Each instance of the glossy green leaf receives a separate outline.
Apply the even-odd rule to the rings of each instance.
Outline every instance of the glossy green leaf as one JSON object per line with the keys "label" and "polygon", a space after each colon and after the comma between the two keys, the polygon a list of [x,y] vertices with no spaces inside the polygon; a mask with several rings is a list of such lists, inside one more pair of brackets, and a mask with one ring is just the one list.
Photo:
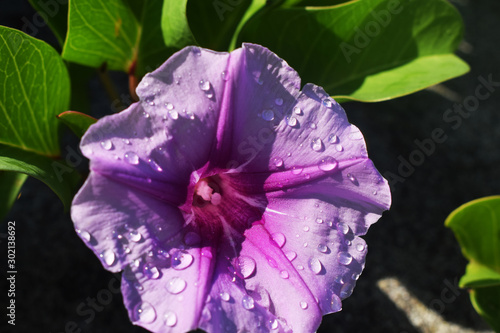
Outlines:
{"label": "glossy green leaf", "polygon": [[7,214],[11,208],[19,194],[20,190],[26,179],[27,175],[20,173],[4,171],[0,171],[0,189],[1,187],[0,196],[0,220],[4,219]]}
{"label": "glossy green leaf", "polygon": [[51,47],[44,42],[31,37],[19,31],[4,27],[0,27],[0,74],[2,81],[0,88],[0,143],[17,147],[26,150],[49,156],[59,156],[58,125],[56,115],[66,110],[69,104],[70,90],[70,83],[67,70],[59,54]]}
{"label": "glossy green leaf", "polygon": [[239,38],[240,42],[254,42],[268,47],[284,59],[299,72],[304,83],[311,82],[323,86],[327,92],[337,98],[346,100],[379,101],[405,95],[468,72],[468,66],[453,54],[462,38],[463,25],[459,14],[453,6],[444,0],[363,0],[348,2],[340,5],[327,7],[269,7],[255,15],[242,29]]}
{"label": "glossy green leaf", "polygon": [[488,287],[475,289],[471,291],[470,295],[472,304],[476,310],[491,326],[496,332],[500,332],[500,286],[495,286],[493,287]]}
{"label": "glossy green leaf", "polygon": [[191,45],[198,45],[192,33],[187,21],[186,8],[188,0],[164,0],[162,11],[161,27],[165,45],[172,48],[181,49],[186,46]]}
{"label": "glossy green leaf", "polygon": [[67,111],[58,115],[58,119],[59,119],[69,127],[77,136],[81,138],[88,128],[98,120],[86,114],[79,112],[71,111]]}
{"label": "glossy green leaf", "polygon": [[[38,179],[45,183],[56,193],[63,203],[66,209],[69,209],[73,197],[76,192],[80,177],[77,171],[64,160],[54,160],[41,155],[5,145],[0,145],[0,170],[23,173]],[[76,156],[69,160],[73,166],[82,161],[82,157]]]}
{"label": "glossy green leaf", "polygon": [[103,63],[107,63],[107,68],[111,70],[120,70],[128,72],[135,58],[138,42],[140,25],[131,9],[121,0],[70,0],[69,5],[68,32],[63,51],[63,59],[92,67],[100,67]]}
{"label": "glossy green leaf", "polygon": [[493,196],[472,201],[463,205],[452,212],[445,221],[445,225],[452,229],[461,247],[463,255],[470,261],[467,267],[465,275],[461,278],[460,286],[472,289],[470,294],[472,303],[480,315],[498,331],[500,327],[500,196]]}
{"label": "glossy green leaf", "polygon": [[[47,23],[58,40],[60,45],[62,46],[66,37],[68,16],[68,3],[63,1],[51,1],[29,0],[29,1],[32,6],[42,17]],[[34,26],[35,30],[37,28]]]}
{"label": "glossy green leaf", "polygon": [[282,7],[301,6],[312,6],[316,7],[325,6],[332,6],[351,1],[353,0],[284,0],[282,4],[281,5]]}

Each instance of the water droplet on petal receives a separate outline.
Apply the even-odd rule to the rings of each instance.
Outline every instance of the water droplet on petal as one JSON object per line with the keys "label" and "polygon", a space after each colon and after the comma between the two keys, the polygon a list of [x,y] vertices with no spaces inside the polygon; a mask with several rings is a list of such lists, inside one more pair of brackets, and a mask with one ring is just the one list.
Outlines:
{"label": "water droplet on petal", "polygon": [[317,249],[318,249],[319,252],[326,253],[328,252],[328,248],[327,246],[323,244],[319,244]]}
{"label": "water droplet on petal", "polygon": [[290,262],[294,260],[297,256],[296,252],[292,251],[288,251],[290,252],[286,252],[285,254],[288,259]]}
{"label": "water droplet on petal", "polygon": [[328,138],[328,142],[331,144],[335,144],[339,142],[339,140],[338,136],[334,134],[330,134]]}
{"label": "water droplet on petal", "polygon": [[156,318],[156,312],[153,306],[147,302],[143,302],[143,303],[137,305],[134,309],[134,316],[136,321],[140,321],[144,323],[152,323]]}
{"label": "water droplet on petal", "polygon": [[318,166],[320,170],[327,172],[335,170],[338,166],[338,161],[333,158],[334,157],[329,156],[327,157],[326,157],[319,162]]}
{"label": "water droplet on petal", "polygon": [[[149,112],[148,114],[145,110],[144,112],[143,110],[142,115],[144,118],[150,118]],[[154,104],[155,103],[153,102],[150,103],[150,105],[155,105]],[[154,103],[153,104],[151,104],[152,103]]]}
{"label": "water droplet on petal", "polygon": [[189,246],[193,246],[199,244],[201,240],[201,238],[198,233],[192,232],[188,232],[184,237],[184,243]]}
{"label": "water droplet on petal", "polygon": [[209,91],[211,86],[210,82],[207,80],[200,80],[199,85],[200,89],[205,92]]}
{"label": "water droplet on petal", "polygon": [[338,256],[338,262],[343,265],[349,265],[352,261],[353,258],[352,257],[348,252],[339,252],[337,258]]}
{"label": "water droplet on petal", "polygon": [[[155,104],[154,99],[156,98],[153,96],[149,96],[145,98],[145,102],[152,106],[156,105]],[[145,113],[144,111],[143,114]]]}
{"label": "water droplet on petal", "polygon": [[220,297],[222,300],[227,302],[230,301],[231,297],[230,296],[227,292],[222,292],[221,294],[220,292]]}
{"label": "water droplet on petal", "polygon": [[373,195],[377,195],[378,192],[376,190],[372,192]]}
{"label": "water droplet on petal", "polygon": [[282,270],[281,272],[280,270],[280,277],[284,279],[288,279],[289,278],[289,274],[286,270]]}
{"label": "water droplet on petal", "polygon": [[[212,320],[210,319],[212,318],[210,310],[206,307],[205,307],[202,312],[202,319],[206,321]],[[207,297],[207,302],[209,302],[208,299]],[[211,295],[207,296],[210,297],[210,296]]]}
{"label": "water droplet on petal", "polygon": [[279,232],[272,234],[272,240],[281,248],[283,247],[286,241],[286,239],[285,235]]}
{"label": "water droplet on petal", "polygon": [[103,149],[107,150],[111,150],[113,148],[113,144],[112,144],[111,140],[108,139],[108,140],[101,141],[100,144]]}
{"label": "water droplet on petal", "polygon": [[276,167],[280,167],[283,166],[283,160],[281,158],[277,157],[273,159],[274,164]]}
{"label": "water droplet on petal", "polygon": [[111,250],[110,249],[103,251],[100,255],[100,257],[103,259],[107,266],[111,266],[115,263],[116,257],[115,253]]}
{"label": "water droplet on petal", "polygon": [[181,270],[185,269],[191,265],[194,259],[192,255],[186,252],[181,251],[177,250],[179,251],[175,251],[172,255],[171,262],[171,266],[176,270]]}
{"label": "water droplet on petal", "polygon": [[356,247],[357,251],[362,252],[365,250],[365,245],[360,243],[356,245]]}
{"label": "water droplet on petal", "polygon": [[341,152],[344,150],[343,146],[341,144],[337,144],[333,147],[335,147],[336,151]]}
{"label": "water droplet on petal", "polygon": [[175,313],[170,311],[164,314],[164,322],[166,326],[171,327],[175,326],[177,322],[177,317]]}
{"label": "water droplet on petal", "polygon": [[286,119],[287,125],[291,127],[295,127],[296,126],[298,122],[296,118],[295,117],[291,117],[287,116]]}
{"label": "water droplet on petal", "polygon": [[137,154],[133,152],[126,152],[124,156],[124,160],[128,163],[134,165],[140,164],[139,163],[139,158]]}
{"label": "water droplet on petal", "polygon": [[79,229],[76,230],[78,234],[79,234],[81,238],[87,242],[89,242],[91,240],[91,236],[90,233],[85,230],[77,230]]}
{"label": "water droplet on petal", "polygon": [[222,71],[221,76],[221,78],[225,81],[227,81],[229,78],[229,76],[227,72],[226,71]]}
{"label": "water droplet on petal", "polygon": [[353,281],[354,279],[355,281],[359,279],[360,275],[359,273],[353,273],[351,277]]}
{"label": "water droplet on petal", "polygon": [[303,309],[307,309],[308,307],[308,303],[303,301],[300,302],[300,307]]}
{"label": "water droplet on petal", "polygon": [[277,320],[275,319],[271,319],[266,322],[266,324],[267,328],[273,330],[279,329],[278,328],[279,324]]}
{"label": "water droplet on petal", "polygon": [[293,108],[293,112],[297,115],[301,115],[303,114],[302,110],[298,107],[297,106]]}
{"label": "water droplet on petal", "polygon": [[275,100],[275,104],[279,106],[281,106],[283,103],[283,99],[281,98],[276,98]]}
{"label": "water droplet on petal", "polygon": [[136,282],[133,284],[136,289],[140,291],[144,290],[144,287],[138,282]]}
{"label": "water droplet on petal", "polygon": [[141,233],[136,230],[131,230],[129,233],[129,239],[134,242],[138,242],[140,241],[142,237]]}
{"label": "water droplet on petal", "polygon": [[345,284],[341,289],[340,293],[340,297],[343,299],[347,298],[348,297],[352,294],[354,287],[354,285],[352,284]]}
{"label": "water droplet on petal", "polygon": [[178,294],[185,290],[185,289],[187,285],[186,281],[179,277],[174,277],[168,281],[166,287],[167,291],[171,293],[172,294]]}
{"label": "water droplet on petal", "polygon": [[177,111],[173,110],[172,110],[170,111],[169,112],[169,117],[174,120],[177,120],[179,117],[179,115]]}
{"label": "water droplet on petal", "polygon": [[300,174],[303,170],[302,168],[298,167],[294,167],[296,166],[292,167],[292,171],[291,169],[292,174],[296,175]]}
{"label": "water droplet on petal", "polygon": [[149,164],[153,170],[160,172],[164,171],[163,170],[155,160],[151,159],[148,160]]}
{"label": "water droplet on petal", "polygon": [[158,279],[160,276],[160,272],[158,268],[151,263],[148,263],[144,265],[143,269],[143,273],[147,278],[152,279]]}
{"label": "water droplet on petal", "polygon": [[303,229],[306,233],[307,232],[310,230],[309,226],[304,226]]}
{"label": "water droplet on petal", "polygon": [[323,219],[319,218],[317,218],[316,221],[316,223],[321,224],[323,223]]}
{"label": "water droplet on petal", "polygon": [[358,183],[357,180],[354,175],[353,175],[349,173],[348,172],[347,177],[353,184],[357,184]]}
{"label": "water droplet on petal", "polygon": [[266,109],[262,111],[262,115],[261,115],[264,120],[269,121],[270,121],[274,120],[275,116],[273,111],[269,109]]}
{"label": "water droplet on petal", "polygon": [[244,309],[249,310],[253,309],[254,307],[254,300],[251,296],[247,295],[244,295],[242,299],[242,305]]}
{"label": "water droplet on petal", "polygon": [[337,224],[337,229],[342,232],[342,234],[346,235],[349,231],[349,227],[346,223],[340,222],[338,223]]}
{"label": "water droplet on petal", "polygon": [[246,256],[242,256],[238,258],[238,262],[239,270],[241,274],[245,279],[251,276],[254,272],[256,268],[256,263],[254,259],[250,257]]}
{"label": "water droplet on petal", "polygon": [[271,256],[266,256],[267,261],[270,267],[271,266],[273,268],[277,268],[278,265],[277,264],[274,258],[270,257]]}
{"label": "water droplet on petal", "polygon": [[324,100],[323,98],[322,104],[327,107],[330,108],[332,107],[333,103],[332,99],[330,98],[325,98]]}
{"label": "water droplet on petal", "polygon": [[316,138],[311,141],[311,148],[315,151],[319,152],[319,151],[323,150],[323,143],[321,139],[320,138]]}
{"label": "water droplet on petal", "polygon": [[333,294],[332,297],[330,304],[331,304],[331,310],[335,312],[337,312],[341,310],[342,309],[342,305],[341,300],[336,294]]}
{"label": "water droplet on petal", "polygon": [[174,105],[171,103],[169,102],[165,104],[166,107],[169,111],[174,109]]}
{"label": "water droplet on petal", "polygon": [[313,273],[318,274],[322,271],[322,264],[319,259],[315,258],[311,258],[308,262],[308,266]]}
{"label": "water droplet on petal", "polygon": [[[189,111],[188,112],[187,110],[186,115],[190,120],[194,120],[195,118],[195,116],[193,112]],[[209,98],[211,98],[210,96]]]}

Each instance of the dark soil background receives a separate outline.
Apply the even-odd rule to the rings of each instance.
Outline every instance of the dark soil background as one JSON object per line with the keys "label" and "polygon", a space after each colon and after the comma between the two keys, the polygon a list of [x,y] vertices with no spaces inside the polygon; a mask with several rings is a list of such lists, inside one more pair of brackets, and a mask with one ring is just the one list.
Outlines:
{"label": "dark soil background", "polygon": [[[372,104],[344,104],[351,122],[358,126],[365,136],[370,156],[382,174],[392,173],[396,175],[402,158],[406,160],[418,148],[414,141],[429,139],[434,128],[442,128],[446,137],[425,160],[404,178],[404,182],[393,183],[393,207],[370,230],[365,238],[370,248],[365,269],[352,296],[343,302],[343,311],[325,317],[318,332],[447,332],[446,328],[433,327],[426,329],[414,327],[404,311],[400,310],[376,284],[382,279],[392,277],[398,279],[418,301],[441,315],[444,321],[472,330],[488,330],[487,326],[471,307],[467,291],[460,290],[450,295],[451,287],[464,272],[466,262],[451,231],[444,227],[444,221],[450,212],[465,202],[481,197],[500,193],[500,86],[454,129],[443,117],[446,111],[468,96],[474,95],[480,76],[500,83],[500,2],[496,0],[454,0],[454,4],[463,16],[466,28],[464,42],[457,54],[471,65],[470,73],[442,84],[439,88],[424,91],[388,102]],[[8,325],[1,310],[0,332],[93,332],[146,332],[130,323],[119,293],[103,299],[117,277],[104,270],[97,259],[76,235],[72,223],[55,194],[41,182],[29,178],[22,190],[22,194],[5,220],[0,225],[0,233],[6,233],[6,221],[16,221],[16,262],[18,269],[16,284],[16,327]],[[10,1],[0,0],[0,25],[22,29],[26,18],[31,22],[35,13],[26,0]],[[98,80],[93,80],[90,87],[81,87],[92,92],[92,112],[99,116],[108,111],[110,103],[105,98]],[[0,238],[1,245],[0,266],[2,272],[0,306],[4,309],[7,291],[5,275],[6,255],[5,238]],[[36,37],[55,43],[47,27],[39,27]],[[88,304],[98,297],[102,298],[95,311]],[[68,142],[76,150],[77,140],[68,134]]]}

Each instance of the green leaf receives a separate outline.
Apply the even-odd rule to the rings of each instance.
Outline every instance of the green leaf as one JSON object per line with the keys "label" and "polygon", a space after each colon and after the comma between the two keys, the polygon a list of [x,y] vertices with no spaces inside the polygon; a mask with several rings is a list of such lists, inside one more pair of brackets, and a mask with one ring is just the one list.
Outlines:
{"label": "green leaf", "polygon": [[496,331],[500,331],[500,196],[492,196],[475,200],[465,204],[453,211],[445,221],[445,225],[452,229],[461,247],[463,255],[470,261],[465,274],[461,279],[460,286],[472,289],[470,294],[471,300],[476,310]]}
{"label": "green leaf", "polygon": [[[47,184],[59,197],[63,203],[66,209],[69,209],[73,197],[76,192],[80,177],[77,171],[64,160],[53,160],[45,156],[22,150],[17,148],[4,145],[0,145],[0,170],[23,173],[38,179]],[[76,162],[71,159],[71,163],[75,166]]]}
{"label": "green leaf", "polygon": [[69,127],[77,136],[81,138],[88,128],[98,120],[86,114],[79,112],[71,111],[67,111],[58,115],[58,119],[59,119]]}
{"label": "green leaf", "polygon": [[353,0],[284,0],[282,6],[281,4],[282,7],[301,6],[312,6],[316,7],[325,6],[332,6],[351,1]]}
{"label": "green leaf", "polygon": [[186,11],[186,7],[188,0],[164,0],[162,11],[161,25],[165,46],[180,49],[186,46],[191,45],[198,45],[191,31],[187,20]]}
{"label": "green leaf", "polygon": [[470,295],[472,304],[476,310],[491,326],[496,332],[500,332],[500,286],[480,288],[471,291]]}
{"label": "green leaf", "polygon": [[27,175],[21,173],[2,171],[0,171],[0,188],[2,189],[0,192],[0,220],[4,219],[7,214],[11,208],[19,194],[20,190],[26,179]]}
{"label": "green leaf", "polygon": [[68,4],[60,1],[49,1],[29,0],[29,2],[36,11],[42,16],[49,26],[59,42],[60,45],[63,45],[66,36],[68,15]]}
{"label": "green leaf", "polygon": [[2,81],[0,88],[0,144],[5,144],[49,156],[58,156],[60,152],[58,138],[58,123],[56,115],[66,110],[69,104],[70,92],[70,82],[67,70],[60,56],[54,49],[44,42],[31,37],[19,31],[4,27],[0,27],[0,74]]}
{"label": "green leaf", "polygon": [[312,82],[322,86],[333,96],[340,99],[372,102],[390,99],[410,93],[463,74],[468,71],[468,66],[453,54],[462,38],[463,26],[460,16],[454,7],[444,0],[397,1],[391,0],[364,0],[344,3],[340,5],[327,7],[269,7],[261,11],[248,21],[241,31],[238,41],[253,42],[266,46],[285,60],[298,71],[304,82]]}
{"label": "green leaf", "polygon": [[68,31],[62,54],[63,59],[92,67],[100,67],[104,62],[108,69],[128,72],[135,58],[138,42],[140,25],[131,9],[121,0],[70,0],[69,7]]}

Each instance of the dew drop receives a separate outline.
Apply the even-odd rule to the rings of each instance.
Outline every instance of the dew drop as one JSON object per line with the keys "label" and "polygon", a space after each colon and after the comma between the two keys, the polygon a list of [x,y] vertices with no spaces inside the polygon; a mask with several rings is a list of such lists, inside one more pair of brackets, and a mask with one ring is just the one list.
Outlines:
{"label": "dew drop", "polygon": [[283,99],[281,98],[277,98],[275,99],[275,103],[278,107],[279,106],[283,105]]}
{"label": "dew drop", "polygon": [[[150,114],[145,111],[143,111],[142,114],[143,117],[146,118],[150,118]],[[153,102],[150,103],[150,105],[155,105],[154,104],[155,103]],[[152,103],[154,103],[153,104],[151,104]]]}
{"label": "dew drop", "polygon": [[269,121],[270,121],[274,120],[275,116],[273,111],[269,109],[266,109],[262,111],[262,115],[261,115],[264,120]]}
{"label": "dew drop", "polygon": [[111,140],[108,139],[108,140],[101,141],[100,144],[103,149],[107,150],[111,150],[113,148],[113,144],[112,144]]}
{"label": "dew drop", "polygon": [[230,296],[227,292],[221,292],[223,293],[219,293],[221,294],[219,295],[222,300],[227,302],[230,301],[231,297]]}
{"label": "dew drop", "polygon": [[333,102],[331,98],[325,98],[324,100],[323,98],[322,104],[326,107],[331,108],[333,106]]}
{"label": "dew drop", "polygon": [[378,192],[376,190],[372,192],[373,195],[377,195]]}
{"label": "dew drop", "polygon": [[255,271],[256,267],[256,263],[254,259],[250,257],[246,256],[242,256],[238,258],[238,264],[239,270],[241,274],[245,279],[251,276]]}
{"label": "dew drop", "polygon": [[319,244],[317,248],[319,252],[326,253],[328,252],[328,248],[327,246],[323,244]]}
{"label": "dew drop", "polygon": [[323,223],[323,219],[319,218],[317,218],[316,221],[316,223],[321,224]]}
{"label": "dew drop", "polygon": [[166,287],[167,291],[171,293],[172,294],[178,294],[185,290],[185,289],[187,285],[186,281],[179,277],[174,277],[168,281]]}
{"label": "dew drop", "polygon": [[181,251],[177,250],[179,251],[175,251],[172,255],[171,262],[171,266],[176,270],[181,270],[185,269],[191,265],[194,259],[192,255],[186,252]]}
{"label": "dew drop", "polygon": [[78,234],[79,234],[81,238],[87,242],[89,242],[91,239],[91,235],[88,231],[84,230],[80,230],[78,229],[76,230]]}
{"label": "dew drop", "polygon": [[160,272],[158,268],[151,263],[148,263],[144,265],[143,269],[143,273],[147,278],[152,279],[158,279],[160,276]]}
{"label": "dew drop", "polygon": [[116,257],[115,253],[111,250],[110,249],[103,251],[100,255],[100,257],[103,259],[107,266],[111,266],[115,263]]}
{"label": "dew drop", "polygon": [[[186,115],[190,120],[194,120],[195,118],[195,116],[193,112],[189,111],[188,112],[187,110]],[[211,98],[210,96],[209,98]]]}
{"label": "dew drop", "polygon": [[277,157],[273,159],[274,165],[277,167],[282,167],[283,165],[283,159],[282,159],[278,157]]}
{"label": "dew drop", "polygon": [[254,304],[254,300],[251,296],[247,295],[244,295],[242,299],[242,305],[244,309],[249,310],[253,309],[255,305]]}
{"label": "dew drop", "polygon": [[286,241],[286,239],[285,235],[279,232],[272,234],[272,239],[276,244],[277,245],[281,248],[283,247]]}
{"label": "dew drop", "polygon": [[271,319],[266,322],[266,324],[267,328],[271,330],[275,330],[278,329],[279,324],[277,320],[275,319]]}
{"label": "dew drop", "polygon": [[200,89],[205,92],[209,91],[211,86],[210,82],[208,80],[204,81],[206,80],[200,80],[199,85]]}
{"label": "dew drop", "polygon": [[199,244],[201,240],[201,239],[200,235],[194,232],[189,232],[185,234],[184,239],[184,243],[189,246],[193,246]]}
{"label": "dew drop", "polygon": [[286,270],[282,270],[281,272],[280,270],[280,277],[284,279],[288,279],[289,278],[289,274]]}
{"label": "dew drop", "polygon": [[323,143],[321,139],[320,138],[316,138],[311,141],[311,147],[313,150],[318,152],[323,150]]}
{"label": "dew drop", "polygon": [[126,152],[124,156],[124,160],[128,163],[134,165],[140,164],[139,163],[139,158],[137,154],[133,152]]}
{"label": "dew drop", "polygon": [[353,258],[352,257],[348,252],[339,252],[337,256],[338,260],[339,263],[343,265],[349,265],[352,261]]}
{"label": "dew drop", "polygon": [[147,302],[143,302],[134,308],[135,320],[140,321],[144,323],[152,323],[156,318],[156,312],[153,306]]}
{"label": "dew drop", "polygon": [[355,285],[350,284],[346,284],[341,288],[340,293],[340,297],[343,299],[348,297],[352,294],[354,286]]}
{"label": "dew drop", "polygon": [[136,289],[140,291],[144,290],[144,288],[139,282],[135,282],[133,285]]}
{"label": "dew drop", "polygon": [[333,294],[330,303],[331,309],[334,313],[335,312],[341,311],[342,307],[341,299],[335,294]]}
{"label": "dew drop", "polygon": [[266,257],[267,261],[270,267],[271,266],[273,268],[277,268],[278,265],[277,264],[275,260],[276,259],[271,258],[273,257],[267,256]]}
{"label": "dew drop", "polygon": [[307,302],[301,301],[300,303],[300,307],[305,310],[306,309],[308,308],[308,304]]}
{"label": "dew drop", "polygon": [[[206,321],[210,321],[212,317],[211,314],[211,313],[209,309],[205,307],[202,312],[202,319]],[[208,303],[208,299],[207,297],[207,301]],[[207,296],[210,297],[210,296],[211,295]]]}
{"label": "dew drop", "polygon": [[303,169],[299,167],[294,167],[296,166],[292,167],[291,173],[295,175],[297,175],[301,173],[302,173]]}
{"label": "dew drop", "polygon": [[351,279],[355,281],[359,279],[360,275],[359,273],[353,273],[351,277]]}
{"label": "dew drop", "polygon": [[227,72],[226,71],[222,71],[221,76],[221,78],[225,81],[227,81],[229,78],[229,76]]}
{"label": "dew drop", "polygon": [[141,233],[136,230],[131,230],[129,233],[129,239],[133,242],[139,242],[142,238],[142,237]]}
{"label": "dew drop", "polygon": [[292,251],[288,251],[290,252],[286,252],[285,254],[288,259],[290,262],[294,260],[297,256],[296,252]]}
{"label": "dew drop", "polygon": [[131,144],[130,140],[126,138],[123,138],[122,141],[124,144],[129,145]]}
{"label": "dew drop", "polygon": [[171,327],[175,326],[177,322],[177,317],[175,313],[170,311],[166,313],[165,313],[163,318],[166,326]]}
{"label": "dew drop", "polygon": [[[155,97],[153,96],[149,96],[145,98],[145,102],[152,106],[154,106],[155,105],[154,100]],[[144,115],[144,112],[143,113]]]}
{"label": "dew drop", "polygon": [[297,115],[301,115],[303,114],[302,110],[298,107],[297,106],[293,108],[293,112]]}
{"label": "dew drop", "polygon": [[308,262],[308,266],[313,273],[318,274],[322,271],[322,264],[319,259],[315,258],[311,258]]}
{"label": "dew drop", "polygon": [[160,172],[164,171],[163,170],[157,162],[153,159],[150,159],[148,160],[149,164],[153,170]]}
{"label": "dew drop", "polygon": [[347,235],[349,231],[349,227],[346,223],[340,222],[338,223],[337,224],[337,228],[342,234]]}
{"label": "dew drop", "polygon": [[174,120],[177,120],[179,117],[179,113],[177,111],[173,110],[172,110],[170,111],[169,112],[169,117]]}
{"label": "dew drop", "polygon": [[127,254],[131,253],[131,249],[127,246],[124,246],[123,249],[126,254]]}
{"label": "dew drop", "polygon": [[326,157],[319,162],[318,167],[321,170],[327,172],[335,170],[338,166],[338,161],[333,158],[334,157],[329,156],[327,157]]}
{"label": "dew drop", "polygon": [[365,250],[365,245],[360,243],[356,245],[356,247],[357,251],[362,252]]}
{"label": "dew drop", "polygon": [[336,151],[341,152],[344,150],[343,146],[341,144],[337,144],[333,147],[335,147]]}
{"label": "dew drop", "polygon": [[166,109],[170,111],[174,109],[174,105],[172,103],[168,102],[169,103],[165,103],[165,105]]}
{"label": "dew drop", "polygon": [[302,270],[305,268],[301,265],[298,265],[297,268],[298,270]]}
{"label": "dew drop", "polygon": [[298,123],[297,119],[295,117],[291,117],[287,116],[286,119],[287,125],[291,127],[295,127]]}
{"label": "dew drop", "polygon": [[349,173],[348,172],[347,177],[353,184],[357,184],[358,182],[354,175],[353,175]]}
{"label": "dew drop", "polygon": [[331,144],[335,144],[339,142],[339,140],[338,136],[334,134],[330,134],[328,138],[328,142]]}
{"label": "dew drop", "polygon": [[304,226],[303,229],[306,233],[307,232],[310,230],[309,226]]}

